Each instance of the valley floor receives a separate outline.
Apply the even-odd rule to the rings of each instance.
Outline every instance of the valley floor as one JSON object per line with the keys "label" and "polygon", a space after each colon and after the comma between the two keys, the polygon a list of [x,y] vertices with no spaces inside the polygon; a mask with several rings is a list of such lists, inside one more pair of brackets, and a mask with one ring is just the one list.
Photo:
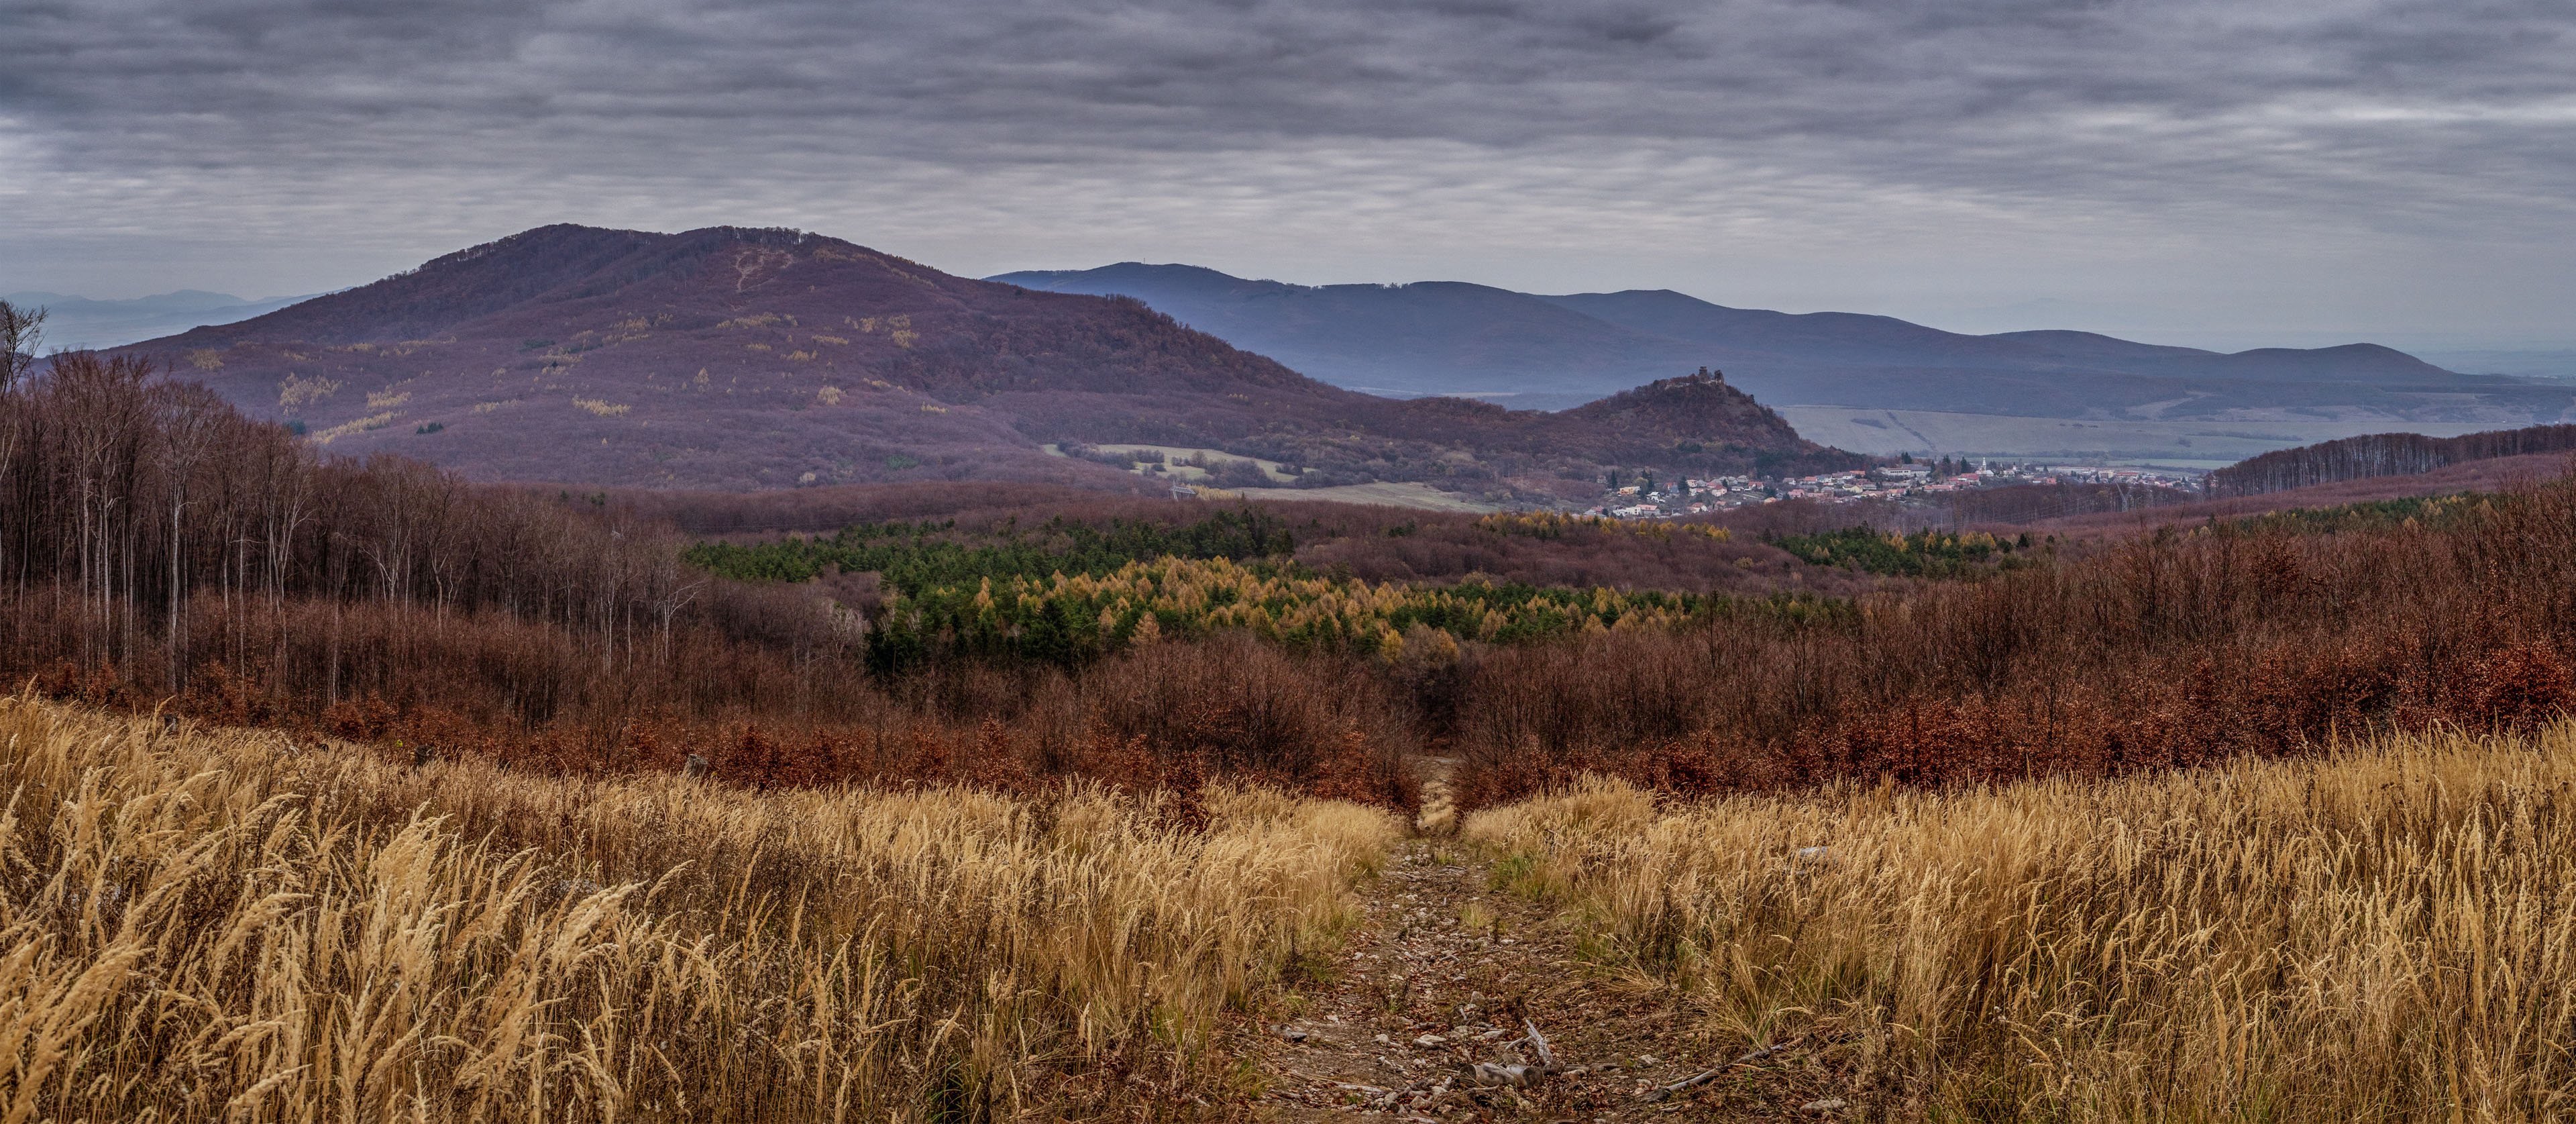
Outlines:
{"label": "valley floor", "polygon": [[1823,405],[1789,405],[1776,408],[1806,440],[1874,456],[1941,455],[2212,469],[2266,452],[2363,434],[2402,431],[2441,437],[2532,424],[2528,417],[2455,421],[2410,421],[2384,417],[2151,420],[2136,419],[2027,417],[1949,412],[1870,409]]}

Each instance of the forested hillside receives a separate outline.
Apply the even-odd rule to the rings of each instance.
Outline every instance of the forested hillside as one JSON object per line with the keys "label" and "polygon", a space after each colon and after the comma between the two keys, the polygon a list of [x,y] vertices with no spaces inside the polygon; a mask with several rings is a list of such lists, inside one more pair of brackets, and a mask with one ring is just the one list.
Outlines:
{"label": "forested hillside", "polygon": [[552,225],[438,258],[412,271],[235,324],[201,329],[125,349],[205,383],[251,415],[278,420],[337,452],[393,452],[465,471],[479,479],[747,490],[868,481],[1003,480],[1070,483],[1110,490],[1154,490],[1087,460],[1046,455],[1047,444],[1132,442],[1218,449],[1290,465],[1289,487],[1414,480],[1509,499],[1515,478],[1592,480],[1609,464],[1701,472],[1838,467],[1858,459],[1815,446],[1728,386],[1732,409],[1632,410],[1587,419],[1506,410],[1452,399],[1397,401],[1336,388],[1188,327],[1131,299],[1052,293],[958,277],[841,240],[794,231],[715,227],[673,235]]}
{"label": "forested hillside", "polygon": [[2576,450],[2576,425],[2548,425],[2437,438],[2410,433],[2371,434],[2263,454],[2211,473],[2207,484],[2212,495],[2220,497],[2250,496],[2361,479],[2412,475],[2467,462]]}
{"label": "forested hillside", "polygon": [[2096,773],[2300,750],[2353,723],[2515,723],[2564,704],[2576,576],[2576,487],[2563,481],[2490,495],[2408,520],[2207,520],[2153,534],[1860,537],[1831,524],[1761,529],[1504,515],[1476,519],[1320,505],[1262,510],[1189,500],[1063,502],[1061,492],[992,497],[954,484],[885,505],[969,503],[974,511],[856,520],[826,536],[699,541],[607,492],[480,486],[416,461],[338,458],[130,359],[77,355],[0,399],[0,562],[7,570],[5,671],[64,698],[437,747],[436,751],[572,773],[676,768],[692,752],[760,784],[977,772],[1009,783],[1103,771],[1152,777],[1236,773],[1398,804],[1414,799],[1401,759],[1436,745],[1465,759],[1456,791],[1469,802],[1510,798],[1588,770],[1689,789],[1792,787],[1859,773],[1929,784],[2054,772]]}
{"label": "forested hillside", "polygon": [[1736,383],[1772,405],[1836,405],[1878,410],[1954,412],[2033,418],[2129,417],[2215,419],[2319,410],[2394,420],[2555,419],[2576,397],[2548,382],[2453,372],[2388,347],[2362,342],[2322,348],[2259,348],[2233,353],[2148,344],[2079,331],[2025,331],[1973,336],[1886,316],[1844,312],[1793,313],[1726,306],[1667,289],[1544,296],[1461,282],[1311,286],[1241,279],[1198,266],[1125,263],[1088,270],[1027,271],[991,278],[1052,292],[1130,295],[1189,324],[1337,385],[1416,394],[1476,394],[1500,402],[1567,408],[1695,364],[1722,367]]}

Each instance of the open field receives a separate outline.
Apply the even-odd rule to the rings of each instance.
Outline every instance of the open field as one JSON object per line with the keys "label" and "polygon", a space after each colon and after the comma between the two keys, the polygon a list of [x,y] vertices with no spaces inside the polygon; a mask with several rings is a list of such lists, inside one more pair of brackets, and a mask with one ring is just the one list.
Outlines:
{"label": "open field", "polygon": [[0,783],[17,795],[1,820],[0,1099],[10,1120],[950,1120],[1125,1115],[1124,1105],[1222,1095],[1227,1065],[1210,1047],[1218,1017],[1271,985],[1279,968],[1347,923],[1349,881],[1378,863],[1399,829],[1385,812],[1234,787],[1136,797],[1081,784],[1018,796],[958,787],[760,791],[663,775],[591,781],[513,775],[475,763],[412,765],[406,754],[72,710],[17,697],[0,700]]}
{"label": "open field", "polygon": [[[1385,1120],[1407,1117],[1524,1121],[1805,1118],[1868,1121],[2541,1119],[2558,1114],[2576,1067],[2562,1046],[2576,1010],[2576,726],[2564,721],[2494,738],[2438,732],[2346,742],[2322,757],[1940,791],[1865,782],[1677,802],[1598,776],[1451,820],[1437,779],[1414,843],[1386,812],[1241,788],[1133,794],[1082,784],[1021,794],[953,787],[755,791],[715,778],[554,779],[409,758],[392,748],[116,717],[19,698],[0,699],[0,780],[19,794],[0,824],[0,964],[0,1100],[24,1120]],[[1541,1071],[1525,1026],[1549,1037],[1559,1072]]]}
{"label": "open field", "polygon": [[1865,454],[1891,456],[1901,453],[2051,459],[2190,468],[2214,468],[2265,452],[2367,433],[2406,431],[2444,438],[2519,423],[2494,421],[2418,422],[2381,418],[2175,421],[2049,418],[1803,405],[1777,407],[1800,435],[1814,442]]}
{"label": "open field", "polygon": [[1520,892],[1569,910],[1605,965],[1641,972],[1687,995],[1703,1033],[1721,1042],[1783,1049],[1709,1089],[1792,1079],[1845,1105],[1836,1115],[1873,1120],[2532,1120],[2564,1117],[2576,1082],[2576,835],[2576,728],[2562,722],[2521,739],[2431,733],[2347,743],[2322,760],[2255,761],[2104,782],[2049,781],[1929,793],[1857,781],[1807,795],[1751,796],[1661,807],[1643,791],[1603,781],[1468,817],[1464,837],[1503,856],[1497,874]]}
{"label": "open field", "polygon": [[[1179,483],[1194,483],[1212,478],[1207,470],[1180,462],[1193,457],[1202,458],[1214,465],[1231,460],[1252,462],[1273,480],[1284,484],[1293,482],[1295,477],[1285,471],[1283,462],[1228,453],[1216,449],[1146,444],[1109,443],[1091,446],[1101,452],[1137,455],[1158,454],[1164,458],[1164,472],[1146,474],[1142,468],[1135,470],[1142,474],[1160,476]],[[1059,444],[1042,445],[1042,451],[1051,456],[1067,456]]]}
{"label": "open field", "polygon": [[1247,489],[1242,494],[1245,499],[1276,501],[1312,500],[1380,505],[1438,511],[1484,513],[1506,510],[1503,506],[1472,500],[1459,493],[1445,492],[1422,482],[1378,482],[1366,484],[1294,489]]}
{"label": "open field", "polygon": [[[1241,488],[1241,498],[1267,500],[1309,500],[1380,505],[1442,511],[1484,513],[1506,510],[1503,506],[1481,502],[1419,482],[1383,482],[1310,488]],[[1164,472],[1144,475],[1192,485],[1213,479],[1208,470],[1179,462],[1192,457],[1202,457],[1214,465],[1230,460],[1252,462],[1274,481],[1286,485],[1297,479],[1285,471],[1282,462],[1232,454],[1213,449],[1139,444],[1103,444],[1094,447],[1104,452],[1128,454],[1160,453],[1165,459]],[[1044,446],[1049,455],[1065,456],[1058,445]]]}

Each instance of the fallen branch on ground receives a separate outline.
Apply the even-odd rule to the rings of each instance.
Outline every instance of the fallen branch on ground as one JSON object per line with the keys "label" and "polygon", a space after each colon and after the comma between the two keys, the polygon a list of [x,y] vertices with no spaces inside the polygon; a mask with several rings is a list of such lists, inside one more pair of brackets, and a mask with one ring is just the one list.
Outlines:
{"label": "fallen branch on ground", "polygon": [[1752,1051],[1731,1061],[1673,1084],[1658,1088],[1646,1098],[1650,1102],[1661,1102],[1676,1094],[1713,1080],[1731,1068],[1768,1058],[1788,1049],[1801,1040],[1793,1039]]}
{"label": "fallen branch on ground", "polygon": [[1586,1067],[1564,1065],[1557,1060],[1548,1041],[1531,1020],[1525,1020],[1526,1036],[1504,1044],[1498,1049],[1509,1050],[1528,1043],[1538,1058],[1538,1065],[1509,1065],[1479,1062],[1471,1067],[1470,1074],[1478,1084],[1489,1086],[1526,1086],[1545,1076],[1587,1072]]}

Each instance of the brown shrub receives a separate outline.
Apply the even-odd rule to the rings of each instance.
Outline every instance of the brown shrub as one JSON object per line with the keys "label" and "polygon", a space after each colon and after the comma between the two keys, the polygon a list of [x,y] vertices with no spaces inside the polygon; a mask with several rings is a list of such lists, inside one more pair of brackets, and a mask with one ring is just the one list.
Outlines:
{"label": "brown shrub", "polygon": [[383,737],[392,724],[396,714],[394,707],[372,693],[362,699],[344,700],[326,706],[321,715],[321,726],[334,735],[352,740],[373,741]]}
{"label": "brown shrub", "polygon": [[2576,700],[2576,675],[2572,675],[2567,661],[2557,651],[2545,645],[2527,642],[2496,651],[2476,663],[2472,701],[2464,716],[2474,727],[2503,731],[2526,731],[2564,716]]}
{"label": "brown shrub", "polygon": [[1849,614],[1791,624],[1757,615],[1678,634],[1612,634],[1475,656],[1454,738],[1469,766],[1458,787],[1464,807],[1517,798],[1594,770],[1667,790],[1698,792],[1819,783],[1855,774],[1932,787],[2049,773],[2100,775],[2204,764],[2233,755],[2296,755],[2342,736],[2451,721],[2492,729],[2525,729],[2570,707],[2567,641],[2576,635],[2576,484],[2562,482],[2494,500],[2437,531],[2405,526],[2324,536],[2216,525],[2137,536],[2089,554],[1967,582],[1896,589],[1859,598]]}

